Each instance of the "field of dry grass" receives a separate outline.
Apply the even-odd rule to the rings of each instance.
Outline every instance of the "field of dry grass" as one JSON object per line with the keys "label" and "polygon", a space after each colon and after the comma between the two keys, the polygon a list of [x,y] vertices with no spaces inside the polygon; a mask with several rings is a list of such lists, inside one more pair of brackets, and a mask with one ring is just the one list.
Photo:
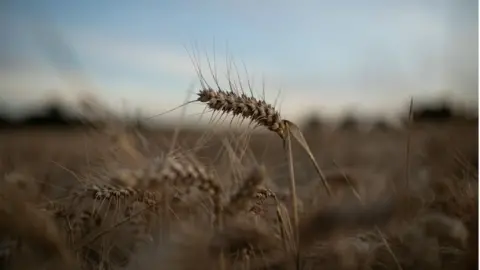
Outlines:
{"label": "field of dry grass", "polygon": [[326,128],[317,131],[305,130],[304,135],[332,190],[332,196],[328,195],[307,155],[294,143],[293,154],[296,183],[298,222],[294,219],[289,186],[289,169],[281,138],[274,134],[258,132],[238,133],[223,131],[180,130],[177,137],[174,130],[143,131],[109,130],[9,130],[0,132],[0,171],[2,178],[0,191],[1,269],[199,269],[472,269],[476,269],[478,249],[478,125],[470,123],[416,124],[408,129],[357,130],[337,130]]}

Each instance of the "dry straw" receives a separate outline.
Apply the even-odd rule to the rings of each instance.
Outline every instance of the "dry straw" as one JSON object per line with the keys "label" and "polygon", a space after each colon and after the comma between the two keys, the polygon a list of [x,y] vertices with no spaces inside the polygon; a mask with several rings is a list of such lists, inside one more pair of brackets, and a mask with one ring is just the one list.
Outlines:
{"label": "dry straw", "polygon": [[209,87],[198,91],[196,100],[188,102],[201,102],[207,105],[208,109],[225,114],[229,114],[235,117],[239,117],[250,120],[251,123],[256,123],[255,127],[262,126],[275,133],[280,136],[284,143],[284,147],[287,148],[292,136],[302,147],[307,153],[328,193],[331,194],[329,186],[323,173],[319,167],[311,151],[309,146],[297,125],[290,121],[282,118],[278,110],[272,105],[263,100],[242,93],[238,93],[234,91],[215,90]]}
{"label": "dry straw", "polygon": [[[211,109],[225,114],[229,114],[247,119],[256,124],[256,126],[262,126],[278,134],[284,142],[284,147],[287,148],[292,136],[298,142],[308,154],[310,159],[314,165],[329,195],[331,194],[329,186],[323,173],[316,162],[306,140],[298,127],[293,122],[281,118],[280,114],[274,107],[263,100],[260,100],[253,97],[231,91],[215,90],[209,88],[202,89],[197,93],[198,97],[197,101],[204,103]],[[289,154],[292,154],[290,149]]]}
{"label": "dry straw", "polygon": [[[264,100],[255,98],[249,82],[250,95],[246,95],[244,91],[237,91],[234,83],[228,75],[228,83],[231,88],[227,91],[223,90],[219,85],[216,73],[213,71],[209,61],[210,72],[217,86],[217,90],[210,87],[203,76],[199,63],[192,58],[202,87],[197,93],[197,99],[189,101],[173,109],[164,113],[166,113],[194,102],[200,102],[206,104],[207,108],[222,115],[230,115],[234,118],[239,116],[243,120],[250,120],[250,124],[254,123],[255,127],[262,126],[275,133],[282,139],[285,152],[286,152],[289,166],[289,172],[293,219],[295,228],[298,231],[299,220],[298,213],[295,176],[294,171],[292,149],[292,137],[297,141],[308,155],[310,160],[313,164],[328,195],[331,196],[331,190],[323,173],[316,161],[300,129],[292,122],[281,117],[279,112],[275,107]],[[297,247],[299,244],[298,233],[295,232],[297,242]]]}
{"label": "dry straw", "polygon": [[244,93],[237,93],[233,91],[215,90],[209,87],[200,89],[197,94],[198,98],[187,102],[164,113],[172,111],[178,108],[194,102],[200,102],[206,104],[209,109],[224,114],[229,114],[235,117],[240,117],[244,119],[249,119],[251,123],[256,123],[255,127],[262,126],[275,133],[280,136],[284,143],[284,148],[288,151],[288,144],[292,137],[299,143],[308,155],[316,170],[328,194],[331,195],[331,191],[325,176],[316,161],[310,148],[298,126],[288,120],[281,118],[280,113],[276,110],[274,106],[264,101],[251,96],[248,96]]}

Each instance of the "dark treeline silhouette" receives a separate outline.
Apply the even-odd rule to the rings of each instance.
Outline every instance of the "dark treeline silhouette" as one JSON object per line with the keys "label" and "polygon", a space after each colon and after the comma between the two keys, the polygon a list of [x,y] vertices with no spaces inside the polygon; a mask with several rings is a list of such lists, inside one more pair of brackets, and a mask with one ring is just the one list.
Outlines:
{"label": "dark treeline silhouette", "polygon": [[354,131],[358,129],[359,125],[359,119],[356,118],[358,117],[355,117],[354,113],[347,113],[340,121],[337,127],[339,130],[346,131]]}
{"label": "dark treeline silhouette", "polygon": [[392,130],[393,127],[389,124],[387,120],[382,119],[378,119],[373,123],[372,128],[373,131],[385,132],[391,130]]}
{"label": "dark treeline silhouette", "polygon": [[322,120],[318,114],[316,113],[310,113],[309,115],[305,117],[306,118],[302,121],[303,123],[303,129],[308,132],[317,132],[321,130],[322,128]]}
{"label": "dark treeline silhouette", "polygon": [[[81,127],[97,127],[102,124],[68,113],[66,109],[58,103],[53,102],[49,104],[42,109],[28,115],[22,119],[13,119],[6,114],[0,111],[0,129],[23,128],[35,127],[40,128],[56,128],[67,129]],[[477,121],[478,116],[465,112],[455,110],[452,105],[445,101],[442,102],[418,104],[413,108],[411,121],[418,123],[434,123],[447,122],[453,120],[470,120]],[[345,115],[338,125],[341,130],[355,130],[358,124],[358,120],[354,117],[354,114],[350,113]],[[308,130],[320,130],[322,125],[321,120],[317,115],[313,114],[306,117],[305,126]],[[140,129],[144,125],[140,119],[129,119],[130,124]],[[381,129],[385,128],[384,122],[378,124]]]}
{"label": "dark treeline silhouette", "polygon": [[[51,129],[49,128],[60,129],[87,128],[100,129],[105,126],[105,120],[101,120],[101,116],[96,118],[93,115],[92,118],[83,117],[79,114],[75,114],[69,111],[59,103],[51,103],[38,110],[37,110],[20,119],[14,119],[7,114],[0,111],[0,130],[11,129],[23,129],[34,128]],[[145,124],[139,116],[127,119],[124,119],[124,123],[129,127],[141,130],[146,128]]]}
{"label": "dark treeline silhouette", "polygon": [[28,126],[39,126],[66,127],[82,125],[84,123],[78,119],[76,119],[67,116],[65,112],[58,106],[48,106],[42,114],[38,115],[32,115],[24,120],[22,124]]}
{"label": "dark treeline silhouette", "polygon": [[28,115],[22,119],[15,120],[5,114],[0,115],[0,129],[17,128],[27,128],[31,127],[52,128],[68,128],[79,127],[92,126],[93,123],[79,117],[74,117],[68,114],[61,106],[56,104],[51,105],[47,106],[42,109]]}
{"label": "dark treeline silhouette", "polygon": [[418,123],[434,123],[447,122],[457,120],[474,120],[478,118],[472,112],[462,111],[454,108],[453,105],[446,101],[441,102],[420,104],[413,108],[412,115],[412,121]]}
{"label": "dark treeline silhouette", "polygon": [[441,102],[443,103],[419,106],[413,110],[412,120],[415,122],[435,122],[451,120],[453,118],[454,114],[453,110],[450,105],[445,102]]}

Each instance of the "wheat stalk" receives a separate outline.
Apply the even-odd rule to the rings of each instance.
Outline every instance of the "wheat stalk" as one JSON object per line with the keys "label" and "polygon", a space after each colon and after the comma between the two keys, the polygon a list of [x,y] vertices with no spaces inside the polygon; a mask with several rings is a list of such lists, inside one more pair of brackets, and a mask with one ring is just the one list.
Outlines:
{"label": "wheat stalk", "polygon": [[331,195],[331,191],[327,181],[322,171],[316,161],[310,148],[298,126],[286,119],[282,119],[281,115],[275,107],[265,101],[252,96],[248,96],[244,93],[240,94],[233,91],[215,90],[209,87],[198,90],[197,94],[198,98],[187,102],[156,116],[167,113],[194,102],[200,102],[206,104],[211,110],[240,117],[244,119],[249,119],[251,123],[256,123],[255,127],[262,126],[275,133],[283,140],[285,149],[287,145],[290,135],[297,141],[308,155],[316,170],[328,194]]}
{"label": "wheat stalk", "polygon": [[[255,123],[255,127],[262,126],[275,133],[283,140],[283,146],[288,158],[292,207],[293,218],[296,225],[299,223],[298,218],[297,196],[295,188],[296,184],[294,174],[291,139],[293,137],[302,147],[308,155],[316,170],[329,196],[331,193],[330,188],[324,175],[317,163],[300,129],[292,122],[281,117],[279,112],[273,106],[262,99],[256,99],[253,95],[247,96],[242,90],[241,94],[233,90],[232,82],[229,77],[230,91],[222,90],[218,83],[217,78],[210,67],[214,80],[218,87],[218,91],[211,88],[205,80],[200,69],[199,65],[196,65],[196,71],[199,77],[202,87],[197,93],[197,99],[189,101],[162,114],[167,113],[181,107],[194,102],[200,102],[206,104],[207,108],[215,112],[220,112],[222,115],[229,114],[235,117],[239,117],[250,120],[250,124]],[[253,93],[249,83],[250,92]],[[299,226],[296,226],[297,231]]]}
{"label": "wheat stalk", "polygon": [[197,93],[198,97],[196,101],[204,103],[212,110],[235,116],[238,116],[256,123],[256,126],[262,126],[275,133],[280,136],[284,143],[284,148],[288,148],[288,140],[292,137],[298,142],[307,153],[317,172],[328,194],[331,195],[331,191],[325,176],[316,161],[300,129],[291,121],[281,118],[280,113],[270,104],[266,102],[244,94],[240,94],[233,91],[214,90],[210,88],[202,89]]}
{"label": "wheat stalk", "polygon": [[[324,175],[317,163],[300,129],[292,122],[281,118],[280,113],[271,105],[266,102],[244,94],[240,94],[233,91],[214,90],[209,87],[200,90],[197,94],[198,97],[196,101],[201,102],[206,104],[208,108],[223,114],[232,114],[234,117],[239,116],[245,119],[249,119],[251,123],[256,123],[255,127],[262,126],[275,133],[283,140],[283,146],[287,155],[289,167],[289,172],[291,195],[293,217],[295,228],[298,233],[298,226],[299,222],[297,202],[296,184],[292,156],[292,152],[291,137],[295,138],[306,152],[314,166],[329,196],[331,193],[330,188]],[[297,247],[299,239],[297,236]]]}

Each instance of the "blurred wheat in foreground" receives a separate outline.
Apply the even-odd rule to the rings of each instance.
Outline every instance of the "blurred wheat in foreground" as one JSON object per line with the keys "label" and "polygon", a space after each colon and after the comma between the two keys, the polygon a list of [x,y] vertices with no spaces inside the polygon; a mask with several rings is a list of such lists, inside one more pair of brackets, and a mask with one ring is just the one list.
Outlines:
{"label": "blurred wheat in foreground", "polygon": [[[230,132],[208,134],[211,139],[198,148],[199,131],[182,131],[180,136],[174,131],[134,130],[110,131],[76,130],[54,131],[41,130],[13,131],[0,133],[0,170],[2,177],[0,184],[0,269],[209,269],[472,269],[476,266],[478,246],[478,175],[473,161],[477,156],[477,125],[457,123],[445,124],[440,128],[419,125],[405,130],[382,129],[365,134],[355,131],[308,131],[303,135],[293,123],[281,119],[279,113],[264,101],[231,92],[201,90],[197,101],[204,102],[212,110],[245,118],[278,134],[282,140],[287,140],[291,131],[307,155],[290,145],[289,164],[285,165],[285,153],[268,134],[241,134]],[[273,149],[265,150],[265,145],[272,140]],[[314,180],[320,175],[324,183]],[[320,171],[317,160],[326,171]],[[314,172],[308,165],[312,160]]]}

